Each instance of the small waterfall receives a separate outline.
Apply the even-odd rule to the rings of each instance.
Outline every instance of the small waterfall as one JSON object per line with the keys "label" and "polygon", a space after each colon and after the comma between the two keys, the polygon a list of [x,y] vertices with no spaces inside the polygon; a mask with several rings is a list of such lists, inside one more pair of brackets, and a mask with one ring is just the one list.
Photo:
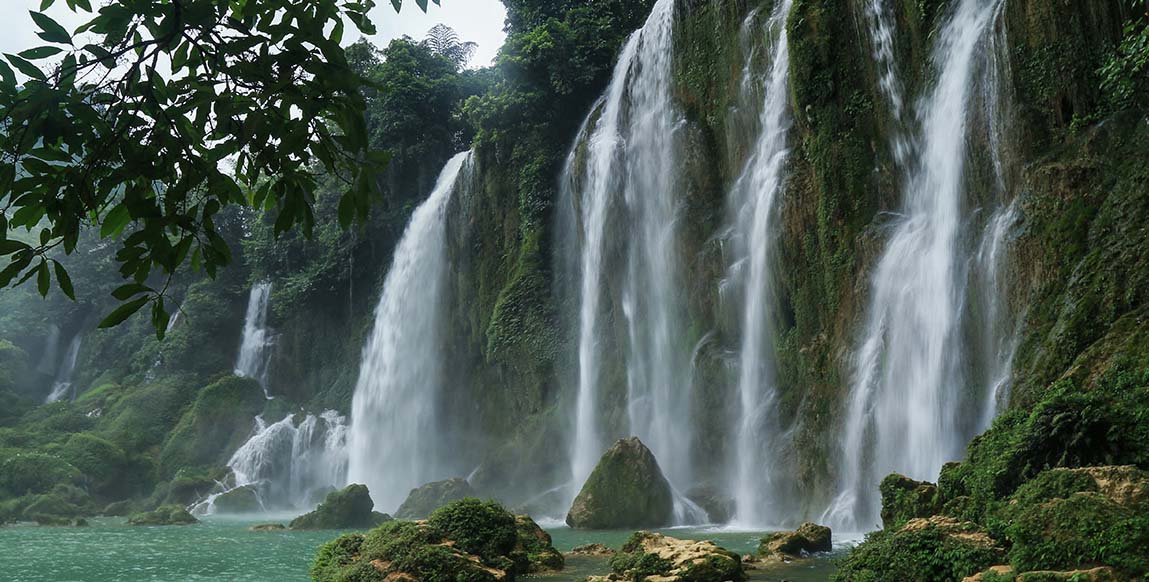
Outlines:
{"label": "small waterfall", "polygon": [[[346,485],[347,461],[347,429],[345,417],[329,409],[320,415],[307,415],[296,425],[296,415],[290,414],[278,422],[268,425],[260,415],[255,418],[255,432],[232,456],[228,463],[235,482],[222,493],[243,487],[254,487],[264,511],[279,509],[305,509],[317,505],[328,492]],[[194,512],[201,514],[215,514],[214,501],[222,492],[210,496],[193,507]]]}
{"label": "small waterfall", "polygon": [[[609,88],[591,116],[567,166],[564,182],[576,185],[581,238],[580,265],[579,377],[571,455],[572,495],[580,488],[605,448],[598,426],[603,336],[601,319],[607,299],[608,281],[622,275],[622,310],[626,323],[628,345],[626,364],[629,432],[643,440],[655,454],[667,477],[677,489],[692,485],[689,349],[676,238],[680,206],[676,184],[681,159],[678,132],[683,117],[672,101],[672,56],[675,9],[674,0],[658,0],[643,27],[629,38],[616,65]],[[607,244],[625,249],[626,265],[624,274],[608,273]],[[610,223],[624,224],[627,232],[615,232]],[[587,152],[580,158],[576,153],[585,142]]]}
{"label": "small waterfall", "polygon": [[919,106],[920,140],[903,195],[904,213],[896,224],[872,280],[871,303],[855,365],[842,441],[839,494],[822,518],[836,528],[856,531],[874,525],[878,516],[877,480],[889,472],[900,472],[916,479],[934,479],[943,462],[959,458],[971,435],[960,429],[965,378],[965,347],[961,342],[961,317],[967,274],[962,258],[966,149],[974,88],[988,67],[981,48],[986,44],[1002,0],[960,0],[940,35],[935,54],[938,82]]}
{"label": "small waterfall", "polygon": [[783,191],[785,165],[789,150],[786,142],[790,124],[789,101],[789,51],[785,24],[792,5],[792,0],[779,0],[763,31],[772,37],[769,54],[772,60],[765,79],[764,102],[761,106],[759,133],[751,155],[730,194],[729,202],[735,218],[732,234],[733,260],[726,279],[741,282],[741,348],[739,356],[738,392],[739,406],[734,424],[733,497],[735,504],[735,522],[742,526],[757,526],[780,523],[781,504],[787,501],[774,480],[782,473],[777,463],[778,436],[782,433],[776,413],[776,397],[773,373],[774,347],[771,342],[771,307],[773,303],[772,269],[776,235],[777,199]]}
{"label": "small waterfall", "polygon": [[447,277],[446,208],[461,174],[472,167],[470,151],[455,155],[444,167],[430,196],[416,209],[398,245],[376,311],[374,330],[365,348],[352,405],[349,469],[349,481],[368,485],[378,508],[388,511],[396,509],[411,489],[427,482],[452,476],[442,460],[448,452],[442,439],[447,427],[439,412],[442,395],[444,358],[442,331],[443,297]]}
{"label": "small waterfall", "polygon": [[271,399],[268,384],[269,365],[271,352],[268,348],[273,344],[273,337],[266,324],[271,290],[271,282],[261,282],[251,288],[245,317],[240,350],[234,372],[236,376],[251,378],[259,382],[267,398]]}
{"label": "small waterfall", "polygon": [[66,397],[70,400],[74,400],[76,396],[73,381],[73,377],[82,343],[82,335],[78,332],[70,341],[68,349],[59,365],[52,389],[45,402],[50,403],[61,400]]}
{"label": "small waterfall", "polygon": [[1008,402],[1013,369],[1012,364],[1020,336],[1014,328],[1014,320],[1001,303],[1007,292],[1004,274],[1007,239],[1018,218],[1017,204],[1015,203],[1002,208],[990,218],[975,258],[975,268],[983,280],[979,290],[983,307],[981,318],[982,335],[979,339],[983,351],[982,358],[985,363],[985,377],[981,383],[986,387],[981,417],[977,427],[978,432],[988,429],[999,412]]}

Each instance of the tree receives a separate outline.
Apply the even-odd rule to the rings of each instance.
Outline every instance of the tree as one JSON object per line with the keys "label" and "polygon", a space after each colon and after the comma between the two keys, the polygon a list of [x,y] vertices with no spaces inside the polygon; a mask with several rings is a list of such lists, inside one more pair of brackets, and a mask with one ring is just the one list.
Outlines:
{"label": "tree", "polygon": [[421,44],[429,49],[433,54],[445,57],[461,68],[471,59],[478,45],[470,41],[462,42],[455,31],[451,28],[442,24],[437,24],[429,30],[426,37]]}
{"label": "tree", "polygon": [[[94,228],[120,245],[115,257],[127,282],[112,293],[122,303],[100,325],[114,326],[149,304],[157,332],[161,338],[168,319],[164,299],[166,281],[186,264],[211,276],[230,261],[230,251],[216,225],[219,212],[232,204],[274,210],[276,234],[298,227],[308,234],[313,224],[312,195],[320,173],[338,177],[345,187],[337,212],[344,227],[368,214],[373,176],[386,162],[387,156],[369,149],[362,89],[369,83],[353,69],[341,44],[347,20],[365,35],[375,31],[367,16],[375,0],[138,0],[114,2],[100,8],[89,22],[71,33],[43,13],[56,0],[41,0],[41,12],[30,13],[46,44],[0,59],[0,255],[0,288],[36,278],[39,293],[47,295],[53,278],[66,296],[75,296],[70,277],[54,252],[74,253],[83,228]],[[65,0],[70,9],[92,12],[91,0]],[[10,236],[15,229],[25,229],[25,237]],[[390,0],[397,11],[402,0]],[[425,11],[427,0],[415,0]],[[21,85],[15,71],[27,78]]]}

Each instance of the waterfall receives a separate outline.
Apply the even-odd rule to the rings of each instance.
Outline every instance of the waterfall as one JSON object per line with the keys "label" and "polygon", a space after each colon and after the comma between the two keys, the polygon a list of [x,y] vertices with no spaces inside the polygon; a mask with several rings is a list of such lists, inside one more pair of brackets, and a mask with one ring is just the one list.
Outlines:
{"label": "waterfall", "polygon": [[963,203],[967,134],[976,75],[988,69],[981,47],[985,45],[1002,0],[961,0],[940,35],[934,58],[939,77],[935,86],[918,107],[920,136],[903,194],[904,208],[872,279],[871,299],[852,378],[839,467],[839,493],[822,518],[837,528],[855,530],[875,524],[878,514],[877,480],[889,472],[900,472],[917,479],[935,479],[942,463],[959,458],[970,436],[960,429],[966,379],[964,372],[966,346],[961,345],[961,317],[967,275],[963,258]]}
{"label": "waterfall", "polygon": [[72,401],[76,396],[73,384],[73,378],[82,341],[82,335],[78,332],[70,341],[68,349],[59,365],[52,389],[44,402],[51,403],[67,398]]}
{"label": "waterfall", "polygon": [[[780,472],[776,460],[778,444],[776,440],[781,432],[775,411],[776,397],[773,373],[774,349],[770,339],[773,290],[771,271],[776,234],[776,201],[784,186],[784,170],[788,152],[786,140],[790,124],[789,103],[789,48],[787,43],[786,22],[793,0],[779,0],[766,24],[766,32],[773,36],[770,52],[772,61],[765,79],[764,102],[761,106],[759,134],[750,157],[730,193],[730,206],[735,218],[732,233],[734,260],[729,269],[728,279],[742,282],[741,335],[738,382],[738,414],[734,422],[733,497],[735,504],[735,522],[743,526],[758,526],[768,523],[778,523],[781,502],[785,501],[774,481]],[[753,13],[748,20],[757,18]]]}
{"label": "waterfall", "polygon": [[271,288],[271,282],[261,282],[251,288],[245,317],[240,350],[234,372],[236,376],[252,378],[259,382],[267,398],[271,399],[268,384],[269,363],[271,354],[269,348],[273,342],[273,338],[266,324]]}
{"label": "waterfall", "polygon": [[349,468],[349,481],[368,485],[377,507],[390,512],[399,506],[411,489],[427,482],[452,476],[443,460],[447,453],[442,435],[447,429],[439,411],[444,385],[444,351],[442,334],[443,296],[447,276],[446,208],[462,172],[471,167],[471,153],[466,151],[453,157],[444,167],[430,196],[416,209],[396,249],[375,314],[374,328],[365,348],[352,404]]}
{"label": "waterfall", "polygon": [[[347,459],[347,429],[344,417],[329,409],[320,415],[307,415],[296,425],[296,415],[290,414],[278,422],[268,425],[260,415],[255,418],[255,432],[232,456],[227,465],[231,470],[235,482],[222,493],[245,487],[253,487],[264,510],[287,509],[305,509],[317,505],[328,492],[346,484]],[[194,512],[201,514],[215,513],[214,501],[222,492],[210,496],[193,507]]]}
{"label": "waterfall", "polygon": [[[627,264],[622,277],[622,308],[627,331],[626,371],[629,431],[649,445],[674,487],[688,487],[692,482],[689,348],[684,303],[678,292],[682,285],[676,240],[679,211],[677,176],[681,160],[677,131],[683,118],[672,102],[672,48],[675,1],[658,0],[643,27],[630,36],[622,52],[605,95],[591,115],[569,159],[564,182],[576,185],[581,239],[580,258],[579,376],[571,454],[572,494],[580,488],[605,448],[598,429],[601,349],[603,344],[601,319],[611,276],[606,260],[608,240],[624,249]],[[614,232],[610,227],[612,220],[626,225],[627,232]],[[587,150],[581,158],[576,152],[584,142]]]}

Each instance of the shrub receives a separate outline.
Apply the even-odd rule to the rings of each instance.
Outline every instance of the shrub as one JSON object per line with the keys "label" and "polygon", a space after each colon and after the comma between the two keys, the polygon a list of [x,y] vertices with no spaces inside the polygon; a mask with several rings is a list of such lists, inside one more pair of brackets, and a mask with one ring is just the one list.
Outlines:
{"label": "shrub", "polygon": [[466,498],[438,509],[428,518],[428,524],[443,536],[456,542],[456,546],[463,551],[480,556],[484,561],[507,555],[515,549],[517,537],[517,530],[514,516],[495,501],[483,501],[473,498]]}
{"label": "shrub", "polygon": [[904,527],[899,530],[884,530],[868,535],[864,543],[851,550],[832,579],[837,582],[883,580],[897,580],[901,582],[956,582],[1003,562],[1005,558],[1004,552],[993,544],[989,538],[967,523],[951,528],[932,524],[921,527]]}
{"label": "shrub", "polygon": [[127,474],[127,459],[124,451],[114,444],[107,440],[89,433],[79,433],[71,436],[60,450],[60,456],[83,473],[90,480],[93,493],[113,497],[119,493],[121,483]]}
{"label": "shrub", "polygon": [[1018,571],[1072,569],[1100,564],[1114,567],[1130,575],[1141,575],[1149,571],[1149,514],[1142,508],[1130,508],[1119,505],[1097,493],[1085,492],[1034,505],[1017,512],[1016,518],[1006,529],[1006,538],[1014,544],[1009,554],[1011,562]]}
{"label": "shrub", "polygon": [[0,466],[0,490],[4,490],[15,496],[47,493],[58,484],[74,484],[79,482],[81,474],[75,467],[59,457],[38,453],[21,453],[6,460]]}

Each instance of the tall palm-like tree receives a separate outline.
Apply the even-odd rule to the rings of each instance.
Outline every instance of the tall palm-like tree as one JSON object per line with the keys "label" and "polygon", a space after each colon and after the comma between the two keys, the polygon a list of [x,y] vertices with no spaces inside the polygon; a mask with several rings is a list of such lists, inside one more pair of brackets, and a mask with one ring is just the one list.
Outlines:
{"label": "tall palm-like tree", "polygon": [[429,49],[435,54],[446,57],[461,68],[470,60],[478,46],[476,42],[462,42],[457,33],[451,28],[443,24],[437,24],[428,31],[427,35],[421,44]]}

